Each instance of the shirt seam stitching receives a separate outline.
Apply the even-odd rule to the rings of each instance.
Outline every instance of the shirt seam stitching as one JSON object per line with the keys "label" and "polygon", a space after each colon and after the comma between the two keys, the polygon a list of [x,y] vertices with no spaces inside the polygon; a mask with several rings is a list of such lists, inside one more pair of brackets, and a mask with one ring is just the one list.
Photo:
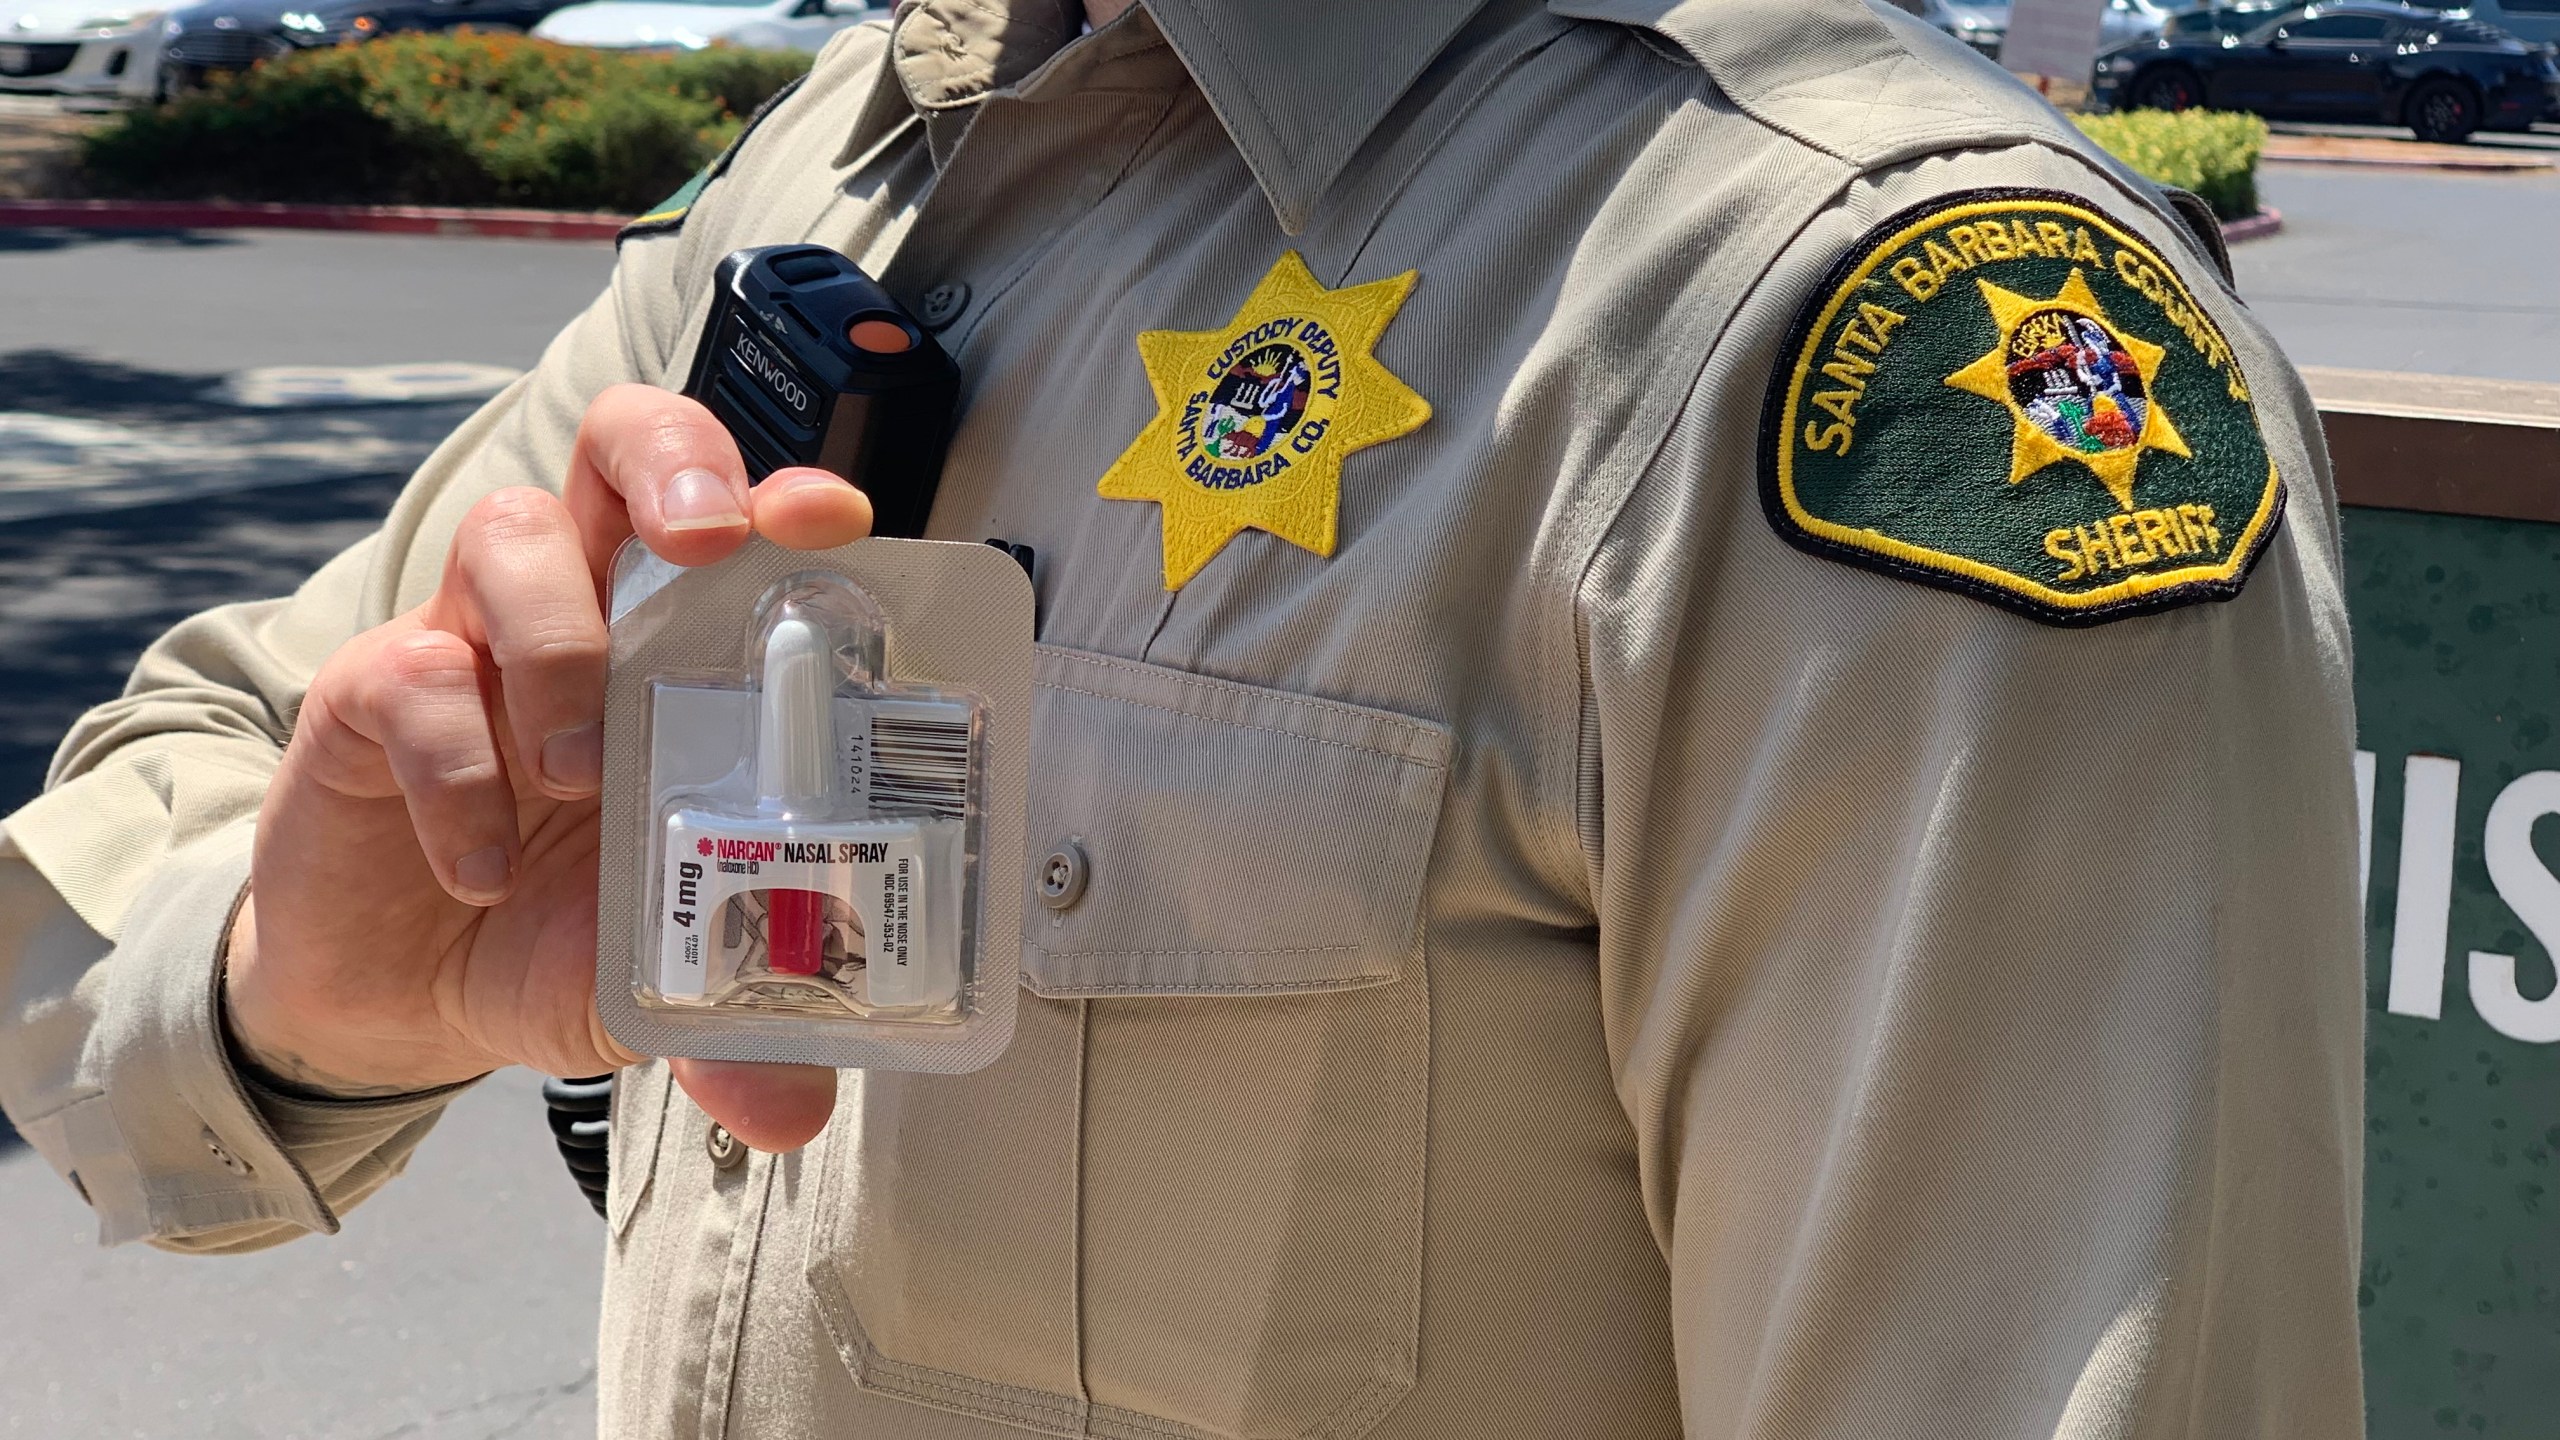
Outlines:
{"label": "shirt seam stitching", "polygon": [[[1180,685],[1351,717],[1401,730],[1423,738],[1445,743],[1448,737],[1444,729],[1368,707],[1289,694],[1264,687],[1253,687],[1163,667],[1147,667],[1110,657],[1060,649],[1051,651],[1062,659],[1146,678],[1162,677]],[[1438,762],[1381,749],[1382,753],[1437,766]],[[1040,681],[1046,688],[1073,689],[1058,682]],[[1244,722],[1219,721],[1240,726]],[[1078,689],[1075,693],[1096,694]],[[1135,705],[1149,702],[1130,700]],[[1219,717],[1200,716],[1214,721]]]}
{"label": "shirt seam stitching", "polygon": [[1295,731],[1237,721],[1054,682],[1040,682],[1040,688],[1130,705],[1237,729],[1272,734],[1295,740],[1374,755],[1431,770],[1446,770],[1446,763],[1413,756],[1389,749],[1308,735]]}

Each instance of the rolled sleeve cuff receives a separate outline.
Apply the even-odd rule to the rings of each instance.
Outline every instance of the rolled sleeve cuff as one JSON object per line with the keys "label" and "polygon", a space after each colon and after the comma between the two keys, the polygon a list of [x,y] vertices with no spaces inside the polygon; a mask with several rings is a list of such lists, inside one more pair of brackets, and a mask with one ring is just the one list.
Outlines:
{"label": "rolled sleeve cuff", "polygon": [[[278,1223],[333,1234],[340,1222],[314,1174],[334,1180],[371,1165],[386,1175],[397,1159],[375,1159],[379,1151],[404,1152],[459,1087],[376,1100],[324,1101],[251,1090],[234,1067],[222,1028],[219,997],[227,932],[249,880],[254,826],[243,820],[174,851],[155,867],[128,913],[106,971],[110,990],[86,1069],[102,1080],[101,1092],[63,1118],[81,1155],[81,1186],[100,1218],[102,1244],[177,1239],[247,1225]],[[93,1163],[110,1149],[122,1163]]]}

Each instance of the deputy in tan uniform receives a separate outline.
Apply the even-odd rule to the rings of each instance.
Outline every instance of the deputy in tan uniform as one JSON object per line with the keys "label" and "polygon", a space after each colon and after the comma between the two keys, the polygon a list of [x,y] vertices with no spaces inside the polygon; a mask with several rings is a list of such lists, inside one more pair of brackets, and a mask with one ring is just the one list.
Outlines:
{"label": "deputy in tan uniform", "polygon": [[937,328],[967,380],[932,532],[1035,546],[1042,620],[1030,843],[1023,1010],[1010,1052],[971,1077],[630,1068],[616,1111],[600,1402],[608,1436],[1266,1437],[2355,1437],[2361,1428],[2356,1329],[2360,1028],[2347,647],[2331,484],[2303,389],[2173,207],[1963,48],[1865,0],[1154,0],[1081,12],[1060,0],[918,0],[838,39],[704,187],[633,229],[608,292],[422,469],[383,527],[288,599],[216,610],[174,630],[64,744],[47,793],[7,822],[4,1083],[9,1115],[98,1211],[106,1240],[234,1252],[321,1230],[395,1174],[459,1081],[508,1061],[574,1074],[620,1060],[589,1000],[599,626],[588,572],[626,531],[697,563],[760,529],[790,544],[833,543],[864,523],[852,491],[805,472],[748,491],[679,384],[725,251],[803,239],[841,248]]}

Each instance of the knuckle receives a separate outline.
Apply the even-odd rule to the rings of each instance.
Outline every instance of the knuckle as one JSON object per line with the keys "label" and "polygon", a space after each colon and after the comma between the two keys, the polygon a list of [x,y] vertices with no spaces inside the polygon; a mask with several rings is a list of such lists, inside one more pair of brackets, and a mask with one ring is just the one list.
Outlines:
{"label": "knuckle", "polygon": [[615,428],[629,415],[649,409],[667,392],[655,387],[635,382],[621,382],[609,386],[597,393],[582,415],[581,428],[584,438],[594,439]]}
{"label": "knuckle", "polygon": [[496,548],[545,543],[568,536],[572,529],[562,503],[548,492],[528,486],[514,486],[494,492],[475,503],[464,519],[461,533],[472,545]]}
{"label": "knuckle", "polygon": [[637,428],[644,453],[656,458],[683,461],[697,461],[707,458],[705,451],[716,453],[727,438],[712,415],[686,397],[669,395],[668,403],[647,416]]}
{"label": "knuckle", "polygon": [[478,684],[478,658],[466,640],[442,631],[421,631],[397,639],[382,647],[376,677],[381,689],[392,696],[417,691],[445,691]]}
{"label": "knuckle", "polygon": [[503,781],[504,773],[494,755],[479,750],[457,751],[426,755],[410,778],[410,788],[422,787],[443,791],[459,791],[495,786]]}
{"label": "knuckle", "polygon": [[576,672],[591,669],[601,672],[607,657],[607,640],[600,628],[584,623],[583,617],[538,617],[493,639],[492,656],[502,671]]}
{"label": "knuckle", "polygon": [[382,752],[344,713],[325,687],[317,684],[297,715],[290,745],[298,749],[327,784],[342,787],[368,771],[379,776]]}
{"label": "knuckle", "polygon": [[740,469],[735,445],[717,419],[700,403],[675,391],[628,383],[608,388],[591,404],[581,424],[580,448],[607,484],[623,495],[676,469],[699,466],[725,471]]}

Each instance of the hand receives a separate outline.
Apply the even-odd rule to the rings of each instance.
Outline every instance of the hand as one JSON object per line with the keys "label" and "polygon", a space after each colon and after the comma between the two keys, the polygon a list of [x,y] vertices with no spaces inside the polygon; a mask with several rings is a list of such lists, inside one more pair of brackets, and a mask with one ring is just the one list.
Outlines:
{"label": "hand", "polygon": [[[438,591],[418,608],[347,642],[316,675],[258,820],[250,893],[231,932],[225,986],[231,1034],[252,1061],[284,1080],[341,1094],[392,1094],[457,1082],[514,1062],[563,1077],[599,1073],[637,1059],[605,1033],[594,1008],[598,835],[607,639],[602,600],[615,550],[634,533],[668,562],[694,566],[722,559],[755,532],[791,549],[831,548],[869,533],[870,503],[844,480],[816,469],[781,470],[750,491],[735,445],[711,414],[685,396],[629,384],[602,393],[586,411],[561,498],[527,487],[494,493],[472,508],[455,532]],[[827,1069],[675,1060],[675,1076],[706,1111],[746,1143],[769,1151],[796,1148],[819,1132],[833,1106],[835,1075]]]}

